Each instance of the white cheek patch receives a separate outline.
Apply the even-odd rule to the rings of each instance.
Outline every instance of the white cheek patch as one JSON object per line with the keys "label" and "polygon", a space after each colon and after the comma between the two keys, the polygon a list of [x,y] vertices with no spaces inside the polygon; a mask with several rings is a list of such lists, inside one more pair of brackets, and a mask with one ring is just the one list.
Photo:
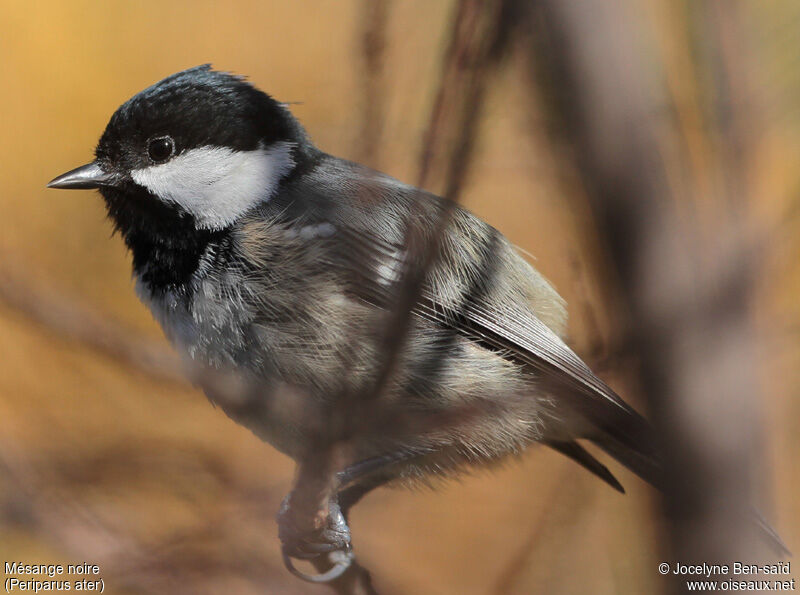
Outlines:
{"label": "white cheek patch", "polygon": [[281,179],[289,173],[295,164],[291,155],[293,144],[288,142],[279,142],[269,147],[248,151],[237,151],[223,147],[200,147],[186,151],[165,163],[131,171],[134,181],[149,190],[163,201],[177,204],[195,217],[199,226],[208,229],[220,229],[226,227],[258,203],[268,200],[275,192]]}

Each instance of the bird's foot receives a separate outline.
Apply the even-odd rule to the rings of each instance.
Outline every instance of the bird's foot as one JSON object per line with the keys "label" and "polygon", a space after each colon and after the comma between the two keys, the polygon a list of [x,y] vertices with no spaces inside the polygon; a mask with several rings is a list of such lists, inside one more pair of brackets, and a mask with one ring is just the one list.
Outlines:
{"label": "bird's foot", "polygon": [[[346,571],[353,559],[350,531],[337,501],[330,501],[328,509],[328,515],[321,527],[310,530],[299,528],[291,507],[291,494],[283,500],[277,518],[284,562],[288,570],[300,578],[312,582],[328,582],[336,579]],[[331,568],[318,575],[311,575],[297,570],[292,563],[292,558],[312,561],[319,567],[318,562],[326,560]]]}

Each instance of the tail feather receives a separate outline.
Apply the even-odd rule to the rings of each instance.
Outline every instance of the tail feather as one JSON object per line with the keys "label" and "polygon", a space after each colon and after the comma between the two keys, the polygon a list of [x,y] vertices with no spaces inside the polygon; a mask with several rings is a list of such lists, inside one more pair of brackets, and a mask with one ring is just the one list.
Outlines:
{"label": "tail feather", "polygon": [[585,395],[579,392],[570,394],[562,392],[563,404],[567,410],[574,412],[567,418],[580,420],[576,425],[583,427],[577,438],[584,438],[590,441],[640,477],[658,489],[663,488],[663,463],[660,450],[655,440],[655,433],[648,421],[621,400],[614,401],[607,399],[586,399]]}
{"label": "tail feather", "polygon": [[[664,488],[663,465],[662,458],[654,437],[655,433],[649,423],[632,409],[623,410],[615,406],[608,408],[592,420],[594,431],[589,433],[586,438],[638,476],[662,492]],[[778,534],[766,521],[757,510],[753,510],[752,520],[777,552],[786,555],[791,554]],[[587,465],[585,456],[576,457],[562,449],[557,449],[607,481],[606,477],[597,472],[592,466]],[[607,472],[608,470],[586,452],[586,457]]]}
{"label": "tail feather", "polygon": [[621,493],[625,493],[624,488],[606,466],[602,464],[575,441],[570,442],[564,441],[550,441],[545,443],[550,447],[573,460],[607,483],[613,488]]}
{"label": "tail feather", "polygon": [[[623,442],[619,437],[608,433],[590,437],[589,440],[645,481],[659,490],[663,490],[663,464],[660,455],[652,446],[652,438],[648,438],[649,442],[641,442],[634,447],[628,440]],[[648,423],[641,419],[644,424]]]}

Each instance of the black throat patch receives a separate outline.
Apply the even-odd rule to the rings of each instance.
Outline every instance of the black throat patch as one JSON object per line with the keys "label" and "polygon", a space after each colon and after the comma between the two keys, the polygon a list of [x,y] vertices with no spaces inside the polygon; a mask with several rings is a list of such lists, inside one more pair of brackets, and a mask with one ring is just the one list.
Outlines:
{"label": "black throat patch", "polygon": [[[213,244],[220,248],[227,244],[228,230],[211,230],[197,229],[194,217],[171,206],[166,205],[144,189],[132,183],[128,183],[115,188],[108,187],[101,190],[116,231],[120,233],[133,256],[133,271],[153,294],[158,295],[170,290],[191,291],[190,281],[208,247]],[[222,256],[221,250],[216,250],[217,259]]]}

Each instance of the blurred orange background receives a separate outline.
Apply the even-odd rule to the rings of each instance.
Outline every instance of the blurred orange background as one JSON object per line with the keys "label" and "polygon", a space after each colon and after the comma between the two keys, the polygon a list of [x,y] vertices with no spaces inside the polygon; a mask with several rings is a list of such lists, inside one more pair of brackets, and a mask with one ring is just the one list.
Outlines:
{"label": "blurred orange background", "polygon": [[[43,187],[54,176],[88,161],[110,114],[128,97],[170,73],[205,62],[249,77],[254,84],[292,107],[318,146],[335,155],[359,160],[408,182],[415,179],[421,139],[436,84],[453,3],[405,0],[389,4],[380,153],[365,156],[358,146],[364,110],[362,45],[363,1],[19,2],[0,1],[0,112],[4,126],[0,144],[0,282],[90,311],[139,339],[166,345],[159,328],[133,294],[129,259],[95,192],[50,192]],[[324,589],[299,582],[282,568],[274,514],[293,482],[293,463],[212,408],[200,391],[182,382],[151,375],[43,323],[8,299],[0,302],[0,561],[98,563],[108,593],[324,593]],[[551,450],[532,449],[517,461],[426,492],[378,490],[355,509],[351,523],[356,551],[383,593],[650,593],[661,589],[655,493],[626,470],[611,466],[629,492],[624,498]],[[762,339],[764,475],[773,508],[766,512],[791,549],[800,543],[800,408],[796,397],[800,381],[800,262],[798,212],[800,185],[800,4],[791,0],[739,3],[747,51],[742,71],[752,95],[751,217],[771,231],[760,275],[756,317]],[[571,304],[571,346],[587,358],[613,340],[613,304],[609,304],[589,218],[577,188],[548,143],[519,62],[514,60],[494,79],[463,201],[536,259],[536,265]],[[703,75],[692,48],[688,3],[646,0],[632,4],[648,47],[659,56],[664,80],[679,109],[695,176],[712,187],[715,139],[705,124]],[[628,401],[641,408],[642,401],[626,383],[624,365],[599,371]],[[712,232],[714,205],[699,205],[699,216]]]}

